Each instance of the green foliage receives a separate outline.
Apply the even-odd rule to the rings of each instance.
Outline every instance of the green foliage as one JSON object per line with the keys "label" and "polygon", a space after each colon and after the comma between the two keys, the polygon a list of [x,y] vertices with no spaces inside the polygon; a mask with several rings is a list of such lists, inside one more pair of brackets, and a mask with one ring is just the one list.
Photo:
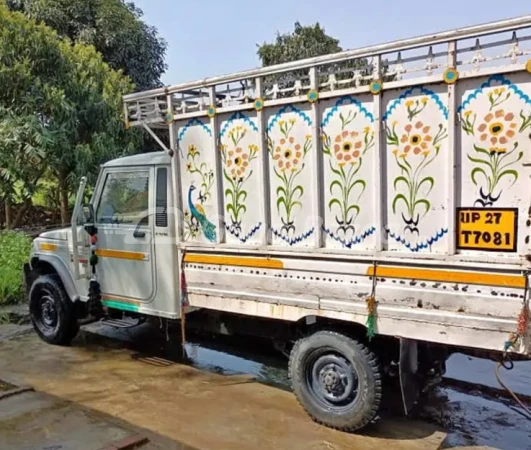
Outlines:
{"label": "green foliage", "polygon": [[139,90],[149,89],[160,85],[160,78],[166,68],[164,61],[166,42],[159,37],[156,28],[147,25],[141,20],[143,13],[131,3],[120,0],[8,0],[10,9],[22,12],[28,17],[52,27],[60,34],[76,42],[92,45],[103,55],[103,59],[115,70],[121,70],[129,76]]}
{"label": "green foliage", "polygon": [[267,66],[284,63],[301,59],[319,56],[342,51],[338,40],[326,34],[324,29],[317,23],[312,26],[303,26],[298,22],[296,22],[292,33],[277,34],[276,38],[274,43],[265,43],[258,47],[258,54],[263,66]]}
{"label": "green foliage", "polygon": [[[303,26],[296,21],[293,32],[281,34],[278,32],[274,43],[265,43],[258,47],[258,54],[263,66],[267,66],[340,52],[344,49],[339,45],[339,40],[327,35],[319,23],[312,26]],[[362,75],[368,75],[373,71],[367,60],[363,58],[319,68],[320,82],[326,81],[328,73],[336,72],[340,70],[348,70],[348,72],[339,74],[336,78],[340,80],[352,77],[352,71],[360,70]],[[279,84],[280,88],[292,87],[294,79],[307,76],[307,71],[301,70],[276,76],[274,82]]]}
{"label": "green foliage", "polygon": [[0,3],[0,120],[0,197],[6,198],[10,195],[9,188],[15,180],[24,181],[26,195],[31,198],[40,178],[46,172],[57,181],[61,195],[61,208],[64,222],[68,221],[68,192],[73,182],[82,174],[96,175],[100,162],[135,152],[139,147],[141,140],[138,133],[125,131],[122,119],[123,111],[121,101],[122,95],[132,91],[133,85],[128,78],[108,66],[93,46],[77,43],[73,44],[48,27],[27,19],[24,15],[10,11]]}
{"label": "green foliage", "polygon": [[0,154],[0,191],[7,195],[25,199],[34,195],[37,188],[37,181],[43,173],[42,163],[46,150],[52,141],[46,129],[36,116],[22,113],[18,115],[11,109],[0,106],[0,141],[2,150]]}
{"label": "green foliage", "polygon": [[[257,53],[263,66],[269,66],[309,58],[326,55],[343,51],[343,49],[339,44],[339,40],[328,35],[318,22],[311,26],[304,26],[296,21],[293,32],[281,34],[277,33],[274,43],[264,43],[258,46]],[[327,81],[328,74],[335,73],[337,80],[351,79],[355,70],[359,71],[360,75],[365,77],[373,73],[373,66],[364,58],[332,64],[318,68],[319,83]],[[308,76],[307,71],[302,70],[276,75],[274,81],[266,78],[266,82],[277,82],[280,88],[293,87],[294,79]],[[385,75],[388,69],[387,61],[382,61],[383,81],[391,81],[395,77]],[[360,84],[369,84],[369,80],[360,80]]]}
{"label": "green foliage", "polygon": [[0,232],[0,304],[17,302],[21,300],[23,296],[23,283],[22,272],[23,264],[27,262],[31,246],[31,238],[22,233],[9,231],[9,232]]}

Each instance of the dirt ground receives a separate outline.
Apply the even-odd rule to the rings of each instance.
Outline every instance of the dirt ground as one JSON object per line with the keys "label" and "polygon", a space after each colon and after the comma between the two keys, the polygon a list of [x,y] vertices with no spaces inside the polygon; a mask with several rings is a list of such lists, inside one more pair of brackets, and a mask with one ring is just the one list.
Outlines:
{"label": "dirt ground", "polygon": [[[16,385],[30,385],[38,392],[53,396],[60,402],[69,402],[50,409],[56,413],[63,408],[77,408],[121,419],[132,430],[139,427],[185,448],[204,450],[259,449],[322,450],[373,450],[387,448],[399,450],[440,449],[446,434],[436,426],[421,422],[387,419],[368,429],[364,435],[352,435],[328,429],[312,422],[300,407],[291,393],[259,382],[251,375],[221,374],[126,349],[122,343],[85,332],[68,348],[50,346],[43,343],[32,333],[13,335],[11,329],[11,337],[0,341],[0,379]],[[24,445],[14,447],[20,426],[0,415],[0,442],[9,443],[9,448],[35,448]],[[33,414],[31,428],[37,430],[48,427],[51,420],[47,415]],[[104,439],[115,433],[118,438],[124,427],[113,428],[110,424]],[[0,401],[0,411],[11,409],[6,402],[15,401],[16,397]],[[77,413],[72,420],[83,421],[83,413]],[[81,445],[73,448],[79,449],[88,448]]]}

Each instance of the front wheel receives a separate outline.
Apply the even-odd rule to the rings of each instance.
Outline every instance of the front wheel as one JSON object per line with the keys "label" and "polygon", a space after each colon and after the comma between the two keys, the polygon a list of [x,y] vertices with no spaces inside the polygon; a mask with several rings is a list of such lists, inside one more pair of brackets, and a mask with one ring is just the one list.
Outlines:
{"label": "front wheel", "polygon": [[29,295],[30,316],[35,330],[41,339],[50,344],[57,345],[68,345],[75,337],[79,330],[79,326],[76,316],[74,306],[67,295],[58,276],[54,275],[41,275],[32,284]]}
{"label": "front wheel", "polygon": [[293,390],[299,402],[311,417],[317,422],[330,427],[344,431],[355,431],[364,427],[376,418],[382,397],[381,377],[378,363],[375,356],[365,346],[353,339],[333,331],[320,331],[296,342],[291,353],[289,371]]}

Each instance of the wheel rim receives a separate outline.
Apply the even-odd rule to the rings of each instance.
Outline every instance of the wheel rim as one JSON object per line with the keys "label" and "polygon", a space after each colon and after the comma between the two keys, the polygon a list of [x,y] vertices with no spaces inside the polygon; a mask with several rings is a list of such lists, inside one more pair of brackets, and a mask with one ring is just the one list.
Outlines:
{"label": "wheel rim", "polygon": [[351,408],[358,400],[359,383],[357,374],[355,369],[349,360],[343,355],[332,349],[322,349],[321,351],[310,356],[305,368],[307,385],[316,400],[329,410],[336,412],[342,412]]}
{"label": "wheel rim", "polygon": [[35,310],[36,315],[35,318],[37,325],[42,332],[48,334],[53,332],[57,328],[58,322],[58,313],[55,300],[53,294],[47,288],[43,288],[40,293]]}

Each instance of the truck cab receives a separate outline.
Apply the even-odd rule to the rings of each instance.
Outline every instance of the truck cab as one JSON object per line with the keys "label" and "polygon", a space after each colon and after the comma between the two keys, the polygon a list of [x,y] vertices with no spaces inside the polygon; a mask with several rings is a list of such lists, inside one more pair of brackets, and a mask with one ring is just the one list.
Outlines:
{"label": "truck cab", "polygon": [[[92,211],[94,217],[83,217],[81,205],[78,201],[75,221],[71,227],[42,233],[34,242],[27,272],[34,281],[39,275],[46,275],[48,281],[54,281],[63,287],[68,297],[85,313],[91,279],[97,279],[100,287],[102,306],[117,310],[149,314],[170,318],[181,317],[177,302],[173,301],[177,296],[177,267],[171,187],[170,157],[163,151],[126,157],[110,161],[101,166],[101,170],[88,211]],[[83,226],[78,224],[84,219],[89,220],[97,227],[97,263],[92,274],[90,239]],[[58,323],[49,316],[47,320],[37,321],[37,330],[43,336],[55,341],[54,333],[58,333]],[[49,315],[56,316],[51,303],[44,300],[40,307]],[[74,225],[77,233],[77,271],[74,261],[73,233]],[[38,316],[38,305],[33,312]]]}

